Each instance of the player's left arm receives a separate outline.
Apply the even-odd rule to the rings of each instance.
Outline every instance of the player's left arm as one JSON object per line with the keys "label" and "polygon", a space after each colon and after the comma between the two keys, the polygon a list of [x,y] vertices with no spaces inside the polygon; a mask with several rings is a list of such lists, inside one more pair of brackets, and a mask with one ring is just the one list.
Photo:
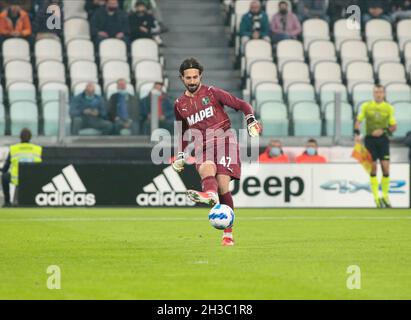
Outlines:
{"label": "player's left arm", "polygon": [[221,104],[229,107],[234,109],[238,111],[242,111],[247,121],[247,126],[248,132],[251,137],[257,137],[261,134],[262,130],[260,123],[256,120],[252,106],[245,101],[236,97],[228,92],[218,88],[212,87],[212,90],[216,98]]}
{"label": "player's left arm", "polygon": [[395,118],[395,111],[393,106],[391,104],[390,106],[390,111],[389,122],[388,120],[389,127],[387,128],[390,134],[391,134],[397,130],[397,122]]}

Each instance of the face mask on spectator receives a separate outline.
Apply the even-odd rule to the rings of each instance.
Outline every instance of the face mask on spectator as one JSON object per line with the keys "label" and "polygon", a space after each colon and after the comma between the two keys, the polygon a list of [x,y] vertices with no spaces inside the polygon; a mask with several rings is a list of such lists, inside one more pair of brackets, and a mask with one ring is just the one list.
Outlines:
{"label": "face mask on spectator", "polygon": [[123,95],[127,95],[128,93],[129,92],[125,89],[122,89],[118,90],[118,93]]}
{"label": "face mask on spectator", "polygon": [[280,9],[279,12],[280,14],[285,15],[288,13],[288,9]]}
{"label": "face mask on spectator", "polygon": [[309,147],[306,149],[306,153],[310,156],[312,156],[316,155],[317,152],[315,148],[311,147]]}
{"label": "face mask on spectator", "polygon": [[161,95],[162,93],[162,91],[154,88],[155,89],[152,89],[151,93],[154,95]]}
{"label": "face mask on spectator", "polygon": [[270,147],[270,151],[269,153],[271,157],[277,157],[281,155],[281,149],[277,147],[272,147],[271,149]]}
{"label": "face mask on spectator", "polygon": [[108,7],[108,11],[113,12],[115,12],[117,8],[115,7]]}

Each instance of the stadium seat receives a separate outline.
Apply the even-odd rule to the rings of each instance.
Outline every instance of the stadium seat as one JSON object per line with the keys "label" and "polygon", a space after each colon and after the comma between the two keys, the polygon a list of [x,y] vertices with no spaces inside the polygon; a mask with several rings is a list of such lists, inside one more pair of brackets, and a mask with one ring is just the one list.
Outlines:
{"label": "stadium seat", "polygon": [[267,101],[261,104],[260,111],[260,118],[263,128],[263,136],[288,136],[289,132],[289,126],[288,113],[286,105],[280,102],[276,101]]}
{"label": "stadium seat", "polygon": [[344,103],[348,101],[348,94],[346,86],[340,83],[325,83],[320,87],[319,98],[320,96],[321,106],[321,110],[323,110],[324,106],[328,103],[332,101],[335,101],[335,97],[336,93],[340,93],[341,99]]}
{"label": "stadium seat", "polygon": [[152,89],[154,85],[154,82],[152,81],[147,81],[140,84],[139,91],[136,91],[140,100],[147,96],[150,92]]}
{"label": "stadium seat", "polygon": [[28,82],[33,83],[33,71],[31,63],[24,61],[18,60],[14,60],[9,62],[5,65],[5,69],[6,87],[8,87],[11,83],[16,82]]}
{"label": "stadium seat", "polygon": [[375,84],[372,82],[360,82],[356,84],[355,84],[352,89],[352,98],[354,105],[354,110],[356,114],[359,110],[360,105],[366,101],[369,101],[374,99],[373,94],[373,92]]}
{"label": "stadium seat", "polygon": [[283,85],[284,91],[287,92],[288,90],[289,85],[290,85],[295,82],[299,82],[310,83],[310,76],[309,69],[307,64],[303,62],[297,62],[291,61],[286,63],[283,67],[282,75]]}
{"label": "stadium seat", "polygon": [[[354,127],[353,112],[352,106],[346,102],[341,102],[341,136],[347,136],[352,137]],[[324,116],[326,135],[329,136],[335,136],[335,102],[331,101],[324,106]]]}
{"label": "stadium seat", "polygon": [[9,103],[12,104],[18,101],[29,101],[35,103],[36,103],[36,90],[35,86],[31,83],[27,82],[13,82],[8,88],[8,95]]}
{"label": "stadium seat", "polygon": [[43,84],[44,84],[48,82],[58,82],[65,83],[65,75],[66,77],[65,67],[63,63],[62,62],[54,61],[44,61],[38,65],[38,71],[37,69],[38,76],[38,80],[40,88]]}
{"label": "stadium seat", "polygon": [[411,40],[411,31],[410,33],[411,27],[411,19],[406,19],[399,21],[397,24],[397,36],[399,44],[400,50],[403,51],[404,49],[405,43]]}
{"label": "stadium seat", "polygon": [[[337,51],[341,51],[340,50],[342,43],[348,40],[360,40],[361,42],[361,27],[360,23],[354,21],[350,22],[347,21],[347,19],[341,19],[334,22],[334,32],[335,44]],[[348,25],[348,24],[352,24],[353,25]]]}
{"label": "stadium seat", "polygon": [[78,60],[84,60],[88,61],[95,62],[95,59],[94,46],[92,41],[85,39],[73,39],[67,43],[67,52],[68,64],[70,65],[74,62]]}
{"label": "stadium seat", "polygon": [[409,85],[402,83],[393,83],[386,86],[386,100],[391,103],[397,102],[400,101],[410,101],[411,103],[411,88]]}
{"label": "stadium seat", "polygon": [[5,108],[2,102],[0,100],[0,136],[4,135],[5,133],[6,122],[5,115]]}
{"label": "stadium seat", "polygon": [[373,19],[369,21],[368,21],[366,25],[365,26],[365,35],[367,43],[368,50],[371,52],[374,43],[379,40],[392,40],[393,38],[392,28],[391,24],[387,21],[383,19]]}
{"label": "stadium seat", "polygon": [[[79,82],[75,84],[72,88],[73,96],[77,95],[83,92],[84,92],[85,89],[88,83],[88,81],[84,82]],[[98,95],[102,95],[102,91],[101,86],[97,83],[95,83],[95,93]]]}
{"label": "stadium seat", "polygon": [[378,70],[378,73],[379,83],[385,86],[390,83],[406,83],[407,81],[404,67],[401,63],[391,62],[386,62],[381,64]]}
{"label": "stadium seat", "polygon": [[127,62],[127,48],[125,42],[121,40],[117,39],[107,39],[100,42],[99,46],[100,66],[101,66],[106,62],[110,60],[118,60],[122,61]]}
{"label": "stadium seat", "polygon": [[156,82],[157,81],[163,81],[163,76],[161,64],[158,62],[147,60],[143,60],[139,62],[138,62],[135,67],[136,91],[138,92],[141,84],[148,81]]}
{"label": "stadium seat", "polygon": [[310,62],[310,69],[313,73],[315,64],[321,61],[327,61],[336,62],[337,60],[336,52],[334,44],[330,41],[324,40],[316,40],[310,43],[308,50],[308,54]]}
{"label": "stadium seat", "polygon": [[305,51],[307,51],[311,42],[315,40],[330,40],[329,26],[327,22],[321,19],[308,19],[303,22],[302,31],[303,34],[304,46]]}
{"label": "stadium seat", "polygon": [[380,65],[385,62],[401,62],[400,56],[400,52],[397,43],[391,40],[379,40],[374,43],[372,50],[373,61],[374,67],[375,72],[378,72]]}
{"label": "stadium seat", "polygon": [[282,102],[284,101],[282,88],[279,84],[272,82],[262,82],[255,86],[254,96],[255,100],[255,111],[258,116],[260,113],[260,108],[261,104],[267,101],[275,101]]}
{"label": "stadium seat", "polygon": [[284,64],[290,61],[298,61],[305,62],[304,54],[304,50],[303,46],[301,42],[296,40],[284,40],[278,43],[276,53],[278,65],[280,72],[282,72]]}
{"label": "stadium seat", "polygon": [[127,83],[131,82],[130,73],[130,68],[128,63],[123,61],[107,61],[102,67],[102,75],[104,83],[104,90],[111,82],[116,82],[120,79],[125,79]]}
{"label": "stadium seat", "polygon": [[35,54],[36,62],[37,67],[41,62],[49,60],[53,60],[62,62],[63,60],[62,47],[60,41],[55,39],[42,39],[35,42],[34,50]]}
{"label": "stadium seat", "polygon": [[320,88],[323,84],[331,82],[342,83],[342,77],[341,68],[339,64],[335,62],[331,62],[325,61],[324,62],[320,61],[314,67],[314,77],[316,90],[319,94]]}
{"label": "stadium seat", "polygon": [[407,101],[409,102],[398,102],[394,104],[395,114],[395,115],[397,122],[397,130],[393,133],[394,137],[404,137],[410,129],[411,127],[411,102]]}
{"label": "stadium seat", "polygon": [[98,76],[97,67],[95,63],[90,61],[75,61],[77,62],[73,62],[70,66],[70,70],[71,84],[73,89],[75,85],[80,82],[89,82],[87,81],[98,83]]}
{"label": "stadium seat", "polygon": [[247,80],[246,89],[247,90],[251,91],[251,97],[254,93],[255,89],[257,85],[263,82],[271,82],[278,83],[278,78],[277,69],[276,65],[272,62],[268,61],[256,61],[251,65],[250,70],[249,79]]}
{"label": "stadium seat", "polygon": [[314,102],[310,101],[304,102],[299,102],[294,105],[292,109],[292,114],[294,134],[296,136],[306,137],[309,136],[321,136],[322,126],[320,115],[320,107]]}
{"label": "stadium seat", "polygon": [[154,40],[150,39],[138,39],[132,42],[131,49],[132,67],[134,68],[136,64],[137,63],[142,60],[148,60],[159,61],[159,52],[158,45]]}
{"label": "stadium seat", "polygon": [[357,61],[353,61],[347,65],[346,76],[348,87],[349,92],[352,92],[354,85],[358,83],[363,82],[375,83],[373,68],[371,64],[366,62]]}
{"label": "stadium seat", "polygon": [[38,111],[36,103],[29,101],[18,101],[10,105],[10,111],[11,133],[14,136],[18,136],[23,128],[29,128],[32,132],[33,135],[37,135],[38,129]]}
{"label": "stadium seat", "polygon": [[89,24],[87,20],[82,18],[71,18],[69,19],[65,19],[64,24],[64,36],[66,45],[69,41],[70,41],[74,39],[90,39],[90,28]]}
{"label": "stadium seat", "polygon": [[75,0],[77,1],[69,0],[64,0],[64,19],[66,20],[72,18],[82,18],[87,19],[87,13],[84,8],[85,8],[85,0]]}
{"label": "stadium seat", "polygon": [[12,38],[4,41],[2,49],[3,60],[3,64],[5,64],[10,61],[15,60],[20,60],[30,62],[30,49],[28,41],[24,39],[16,38]]}
{"label": "stadium seat", "polygon": [[[116,82],[108,85],[105,89],[105,91],[106,99],[109,100],[112,95],[117,92],[117,84]],[[133,96],[135,95],[134,87],[129,83],[128,83],[126,89],[129,94]]]}
{"label": "stadium seat", "polygon": [[241,69],[243,76],[247,76],[249,72],[251,64],[256,61],[259,60],[269,61],[273,61],[271,44],[267,41],[263,40],[251,40],[246,43],[245,48],[245,53],[242,59]]}
{"label": "stadium seat", "polygon": [[[58,101],[49,101],[43,105],[44,132],[44,136],[57,136],[59,132],[60,105]],[[65,126],[66,134],[69,134],[70,130],[70,126],[71,122],[69,114],[69,107],[68,102],[65,107],[66,113],[65,122]]]}
{"label": "stadium seat", "polygon": [[69,100],[69,90],[66,84],[58,82],[48,82],[42,86],[40,91],[41,93],[41,100],[43,105],[51,101],[59,101],[60,97],[60,92],[64,92],[67,103]]}
{"label": "stadium seat", "polygon": [[291,106],[298,102],[305,101],[309,101],[316,102],[316,97],[314,88],[311,84],[307,83],[297,83],[299,82],[291,84],[288,88],[287,95],[287,97],[288,105]]}
{"label": "stadium seat", "polygon": [[357,61],[369,62],[368,50],[366,45],[363,41],[355,40],[346,40],[341,45],[340,54],[342,65],[342,69],[345,74],[347,66],[350,62]]}

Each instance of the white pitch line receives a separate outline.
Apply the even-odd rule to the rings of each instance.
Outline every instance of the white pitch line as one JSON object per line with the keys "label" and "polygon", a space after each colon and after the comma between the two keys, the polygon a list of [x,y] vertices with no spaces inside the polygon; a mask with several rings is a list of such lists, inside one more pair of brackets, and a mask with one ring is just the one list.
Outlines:
{"label": "white pitch line", "polygon": [[[203,217],[70,217],[55,217],[11,218],[0,218],[0,223],[3,222],[118,222],[141,221],[151,221],[155,222],[168,221],[202,221],[207,219],[207,215]],[[320,217],[298,216],[281,216],[277,217],[236,217],[236,220],[255,221],[260,221],[303,220],[311,220],[315,221],[330,220],[362,220],[367,221],[372,220],[376,221],[381,220],[381,221],[394,220],[411,220],[411,216],[399,217],[378,216],[362,217],[352,217],[348,216],[332,217],[326,217],[328,216]]]}

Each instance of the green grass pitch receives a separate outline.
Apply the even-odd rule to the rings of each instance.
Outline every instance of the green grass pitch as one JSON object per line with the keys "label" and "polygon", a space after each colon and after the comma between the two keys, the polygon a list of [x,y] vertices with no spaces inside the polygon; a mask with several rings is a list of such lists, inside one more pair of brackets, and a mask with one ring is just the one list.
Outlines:
{"label": "green grass pitch", "polygon": [[[0,211],[0,299],[411,299],[411,210],[370,210],[236,209],[235,235],[236,247],[221,247],[221,232],[212,228],[208,222],[206,209],[5,209]],[[61,269],[61,290],[47,289],[47,268],[55,264]],[[358,265],[361,271],[361,289],[347,289],[347,268],[351,265]]]}

